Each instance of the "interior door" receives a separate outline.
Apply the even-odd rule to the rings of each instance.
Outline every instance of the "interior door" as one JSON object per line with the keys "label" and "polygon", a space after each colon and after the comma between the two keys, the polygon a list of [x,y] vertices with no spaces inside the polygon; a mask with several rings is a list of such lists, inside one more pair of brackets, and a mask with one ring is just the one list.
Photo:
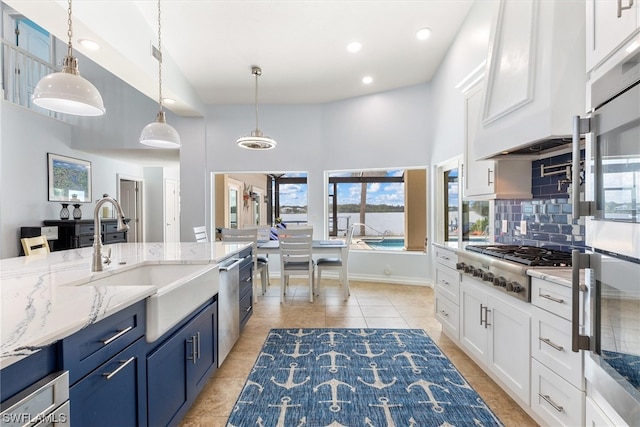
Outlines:
{"label": "interior door", "polygon": [[140,210],[139,184],[137,181],[120,179],[120,203],[126,218],[130,218],[129,226],[129,230],[127,234],[127,243],[137,243],[142,241],[141,235]]}
{"label": "interior door", "polygon": [[165,190],[164,205],[165,209],[164,216],[165,220],[164,235],[164,243],[176,243],[179,241],[178,224],[178,195],[177,182],[173,180],[167,179],[165,181]]}

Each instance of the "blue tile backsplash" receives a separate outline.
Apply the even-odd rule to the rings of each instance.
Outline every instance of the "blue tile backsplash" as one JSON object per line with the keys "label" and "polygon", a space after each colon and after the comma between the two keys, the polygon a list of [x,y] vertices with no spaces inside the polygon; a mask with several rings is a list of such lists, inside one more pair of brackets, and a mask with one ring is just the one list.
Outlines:
{"label": "blue tile backsplash", "polygon": [[[584,219],[573,221],[572,208],[567,190],[567,184],[562,182],[558,186],[558,181],[566,178],[566,174],[562,174],[541,177],[541,165],[550,166],[564,164],[571,161],[571,153],[532,162],[532,190],[533,200],[495,200],[495,241],[499,243],[536,246],[568,251],[575,249],[584,250],[585,234]],[[503,231],[503,225],[506,220],[506,231]],[[584,159],[584,150],[581,155]]]}

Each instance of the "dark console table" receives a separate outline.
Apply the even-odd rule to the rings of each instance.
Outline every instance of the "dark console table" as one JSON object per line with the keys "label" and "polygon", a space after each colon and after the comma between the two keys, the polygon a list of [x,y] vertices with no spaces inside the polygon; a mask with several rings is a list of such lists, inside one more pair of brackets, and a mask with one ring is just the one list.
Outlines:
{"label": "dark console table", "polygon": [[[93,245],[95,231],[94,228],[94,220],[46,220],[42,222],[46,226],[58,226],[58,239],[55,244],[55,251],[77,248],[88,247]],[[103,244],[119,243],[127,241],[127,231],[117,231],[117,219],[101,219],[101,228],[100,233]]]}

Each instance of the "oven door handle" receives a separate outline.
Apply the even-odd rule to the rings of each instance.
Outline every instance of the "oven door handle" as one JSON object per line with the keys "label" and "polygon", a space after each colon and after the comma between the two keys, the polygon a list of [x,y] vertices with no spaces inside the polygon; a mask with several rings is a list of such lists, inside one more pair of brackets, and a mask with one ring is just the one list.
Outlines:
{"label": "oven door handle", "polygon": [[573,116],[572,143],[572,173],[571,182],[572,188],[571,199],[573,218],[577,219],[584,216],[592,216],[595,208],[594,202],[585,201],[583,202],[580,201],[580,192],[581,170],[580,165],[581,161],[580,157],[580,135],[591,132],[591,119],[578,116]]}
{"label": "oven door handle", "polygon": [[590,337],[585,335],[580,335],[580,292],[581,288],[580,283],[580,271],[581,269],[590,267],[590,258],[589,254],[583,254],[578,250],[573,250],[572,253],[572,335],[572,352],[579,352],[579,350],[590,350]]}

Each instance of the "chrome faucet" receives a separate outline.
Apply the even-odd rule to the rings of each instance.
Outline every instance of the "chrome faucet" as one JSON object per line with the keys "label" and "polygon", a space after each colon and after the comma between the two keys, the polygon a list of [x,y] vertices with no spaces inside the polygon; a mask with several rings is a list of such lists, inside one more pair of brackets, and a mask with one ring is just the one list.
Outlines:
{"label": "chrome faucet", "polygon": [[[99,215],[100,208],[107,202],[109,202],[113,204],[117,211],[117,217],[118,231],[125,231],[129,229],[129,226],[125,223],[125,219],[123,211],[119,203],[107,194],[103,194],[103,198],[97,201],[94,211],[94,237],[93,250],[92,271],[103,271],[103,263],[101,233],[101,221]],[[110,263],[110,250],[106,262]]]}

